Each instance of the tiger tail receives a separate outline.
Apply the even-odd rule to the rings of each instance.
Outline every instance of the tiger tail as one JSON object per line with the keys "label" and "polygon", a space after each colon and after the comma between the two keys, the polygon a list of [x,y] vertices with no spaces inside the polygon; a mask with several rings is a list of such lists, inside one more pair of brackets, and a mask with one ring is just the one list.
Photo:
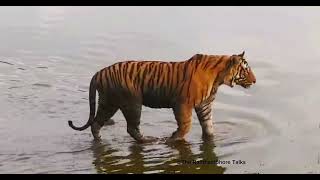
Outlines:
{"label": "tiger tail", "polygon": [[94,121],[96,105],[96,78],[98,73],[96,73],[92,78],[90,83],[89,92],[89,99],[90,113],[89,118],[87,122],[84,126],[80,127],[77,127],[73,125],[72,121],[69,120],[68,123],[71,128],[75,130],[81,131],[86,129],[90,126],[91,126]]}

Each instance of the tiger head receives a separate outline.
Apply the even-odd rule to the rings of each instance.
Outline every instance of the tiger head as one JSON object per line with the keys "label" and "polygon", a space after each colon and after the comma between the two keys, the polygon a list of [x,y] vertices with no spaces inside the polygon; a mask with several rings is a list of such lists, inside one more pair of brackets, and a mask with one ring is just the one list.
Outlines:
{"label": "tiger head", "polygon": [[224,80],[224,84],[229,85],[227,86],[233,87],[235,84],[241,86],[245,88],[249,88],[251,85],[256,83],[256,79],[254,74],[244,57],[245,52],[243,51],[244,52],[238,55],[232,55],[230,58],[230,69],[229,73],[225,76]]}

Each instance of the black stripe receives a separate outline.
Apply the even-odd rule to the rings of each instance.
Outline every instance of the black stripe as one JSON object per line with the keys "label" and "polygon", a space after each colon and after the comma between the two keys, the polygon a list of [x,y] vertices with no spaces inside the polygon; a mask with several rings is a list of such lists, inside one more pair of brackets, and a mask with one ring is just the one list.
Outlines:
{"label": "black stripe", "polygon": [[147,84],[148,90],[149,88],[152,89],[154,81],[155,71],[156,69],[154,67],[154,62],[152,62],[149,67],[150,69],[150,73],[149,71],[150,77]]}
{"label": "black stripe", "polygon": [[114,89],[117,85],[115,79],[114,64],[111,68],[110,72],[111,76],[111,81],[113,85]]}
{"label": "black stripe", "polygon": [[118,75],[118,69],[117,71],[116,66],[117,65],[118,65],[119,64],[114,65],[113,70],[114,68],[114,80],[116,84],[117,89],[119,87],[119,83],[117,75]]}
{"label": "black stripe", "polygon": [[[142,77],[141,88],[142,94],[144,91],[144,84],[145,78],[147,74],[148,70],[146,66],[145,68],[141,71],[144,71],[142,73]],[[147,66],[149,65],[145,65]]]}
{"label": "black stripe", "polygon": [[108,82],[108,78],[107,74],[108,70],[109,69],[105,68],[105,73],[104,74],[106,82],[106,86],[105,88],[106,90],[109,86]]}
{"label": "black stripe", "polygon": [[141,65],[140,61],[136,66],[136,74],[133,81],[134,83],[135,89],[137,85],[138,87],[139,85],[139,80],[141,68],[139,68]]}
{"label": "black stripe", "polygon": [[171,68],[172,68],[170,72],[172,73],[170,75],[171,79],[169,85],[170,89],[169,87],[169,94],[172,94],[172,91],[175,85],[174,80],[174,76],[175,76],[174,72],[175,66],[174,67],[175,63],[171,63],[170,69]]}
{"label": "black stripe", "polygon": [[130,63],[131,68],[129,74],[129,78],[132,79],[133,77],[132,78],[134,70],[136,65],[136,63],[132,63],[131,65]]}
{"label": "black stripe", "polygon": [[125,63],[124,66],[124,70],[123,71],[124,75],[125,85],[126,87],[124,88],[128,89],[129,87],[128,86],[127,77],[127,73],[128,63]]}
{"label": "black stripe", "polygon": [[167,74],[168,76],[167,72],[168,74],[168,65],[166,62],[164,65],[164,71],[166,71],[162,74],[164,74],[164,78],[163,85],[164,86],[167,88],[168,78]]}
{"label": "black stripe", "polygon": [[201,59],[196,59],[195,62],[196,63],[195,68],[197,69],[200,64],[202,61],[203,56],[201,56]]}
{"label": "black stripe", "polygon": [[204,118],[208,115],[211,114],[211,108],[210,111],[206,112],[208,113],[202,114],[201,113],[202,118]]}
{"label": "black stripe", "polygon": [[99,81],[100,79],[99,83],[102,89],[103,89],[102,78],[102,72],[105,70],[101,70],[99,73]]}
{"label": "black stripe", "polygon": [[208,113],[210,110],[210,108],[205,108],[207,109],[202,110],[200,114],[201,116],[205,113]]}
{"label": "black stripe", "polygon": [[171,69],[171,63],[169,63],[168,66],[167,78],[168,84],[167,83],[168,87],[168,95],[171,91],[171,84],[172,80]]}
{"label": "black stripe", "polygon": [[179,80],[180,76],[179,76],[181,71],[179,71],[179,68],[180,64],[183,64],[181,63],[176,63],[178,64],[176,68],[177,72],[176,71],[177,79],[176,84],[180,83],[179,82]]}
{"label": "black stripe", "polygon": [[110,70],[109,67],[106,71],[105,76],[106,76],[107,84],[108,87],[112,87],[110,80],[111,80],[110,77]]}
{"label": "black stripe", "polygon": [[222,57],[223,58],[222,56],[218,61],[212,68],[213,69],[217,67],[222,61]]}
{"label": "black stripe", "polygon": [[113,73],[114,78],[113,76],[114,79],[115,84],[116,82],[116,87],[119,87],[119,83],[118,78],[117,76],[118,72],[116,68],[116,65],[114,65],[113,67],[112,65]]}
{"label": "black stripe", "polygon": [[203,69],[205,70],[210,66],[208,65],[212,62],[208,61],[207,61]]}
{"label": "black stripe", "polygon": [[122,86],[122,82],[121,71],[121,67],[119,63],[118,65],[118,70],[116,70],[116,76],[118,84],[118,88],[121,88]]}
{"label": "black stripe", "polygon": [[160,75],[159,80],[157,86],[158,84],[159,96],[159,97],[163,97],[164,92],[163,94],[163,92],[164,88],[163,83],[165,79],[165,73],[162,73],[162,72],[164,68],[164,63],[160,63]]}
{"label": "black stripe", "polygon": [[190,99],[189,92],[192,78],[192,74],[188,84],[186,88],[187,88],[187,91],[188,103]]}
{"label": "black stripe", "polygon": [[201,122],[202,123],[206,122],[207,121],[212,120],[210,118],[206,118],[206,119],[203,118]]}
{"label": "black stripe", "polygon": [[159,73],[160,68],[159,63],[155,63],[154,67],[155,69],[153,80],[153,89],[155,89],[157,85],[158,84],[156,84],[159,77],[158,75]]}
{"label": "black stripe", "polygon": [[141,66],[145,63],[141,62],[138,62],[137,67],[137,68],[141,68],[139,67]]}
{"label": "black stripe", "polygon": [[[201,91],[201,101],[199,102],[202,102],[204,98],[204,94],[206,93],[203,93],[207,91]],[[206,82],[206,87],[207,87],[207,83]],[[206,88],[206,89],[207,89],[207,88]]]}
{"label": "black stripe", "polygon": [[218,72],[213,84],[211,91],[211,93],[213,89],[216,89],[214,88],[216,84],[220,79],[221,81],[222,76],[226,70],[227,69],[223,69],[219,72]]}
{"label": "black stripe", "polygon": [[205,70],[210,66],[212,62],[209,57],[210,56],[205,56],[204,60],[202,61],[205,62],[206,62],[204,67],[202,68]]}
{"label": "black stripe", "polygon": [[[180,91],[179,89],[178,95],[181,95],[183,90],[184,90],[185,85],[186,81],[185,82],[186,74],[186,69],[187,71],[189,61],[185,61],[187,62],[184,62],[178,65],[183,65],[183,69],[182,73],[183,71],[182,77],[182,81],[181,79],[182,83],[180,87]],[[180,82],[181,81],[177,82],[180,83]]]}
{"label": "black stripe", "polygon": [[112,78],[112,76],[111,72],[112,74],[111,69],[109,66],[108,71],[108,79],[110,83],[110,87],[113,88],[114,86]]}
{"label": "black stripe", "polygon": [[217,88],[216,88],[213,86],[210,92],[211,95],[215,94],[217,92]]}
{"label": "black stripe", "polygon": [[158,65],[160,66],[159,71],[157,82],[157,86],[160,86],[160,83],[159,85],[162,75],[163,64],[161,63]]}
{"label": "black stripe", "polygon": [[209,108],[207,107],[211,107],[209,106],[211,105],[207,104],[206,105],[199,108],[197,112],[197,113],[201,114]]}
{"label": "black stripe", "polygon": [[187,76],[186,75],[187,70],[189,69],[189,65],[190,61],[188,61],[184,63],[183,77],[183,80],[185,80]]}
{"label": "black stripe", "polygon": [[[190,92],[191,82],[193,78],[194,73],[195,75],[195,69],[196,71],[195,66],[192,70],[190,77],[189,84],[188,82],[188,86],[187,89],[188,87],[187,92],[187,96],[190,97],[189,95]],[[191,98],[188,98],[188,101],[189,103],[189,99]]]}
{"label": "black stripe", "polygon": [[147,85],[148,89],[149,89],[153,90],[154,88],[154,82],[153,78],[150,77],[149,81]]}
{"label": "black stripe", "polygon": [[117,71],[116,66],[119,64],[117,64],[113,67],[114,71],[114,77],[116,84],[117,89],[118,88],[120,84],[118,77],[118,69]]}
{"label": "black stripe", "polygon": [[[163,81],[160,82],[160,86],[163,87],[165,86],[166,80],[165,82],[166,78],[166,73],[162,72],[161,73],[163,78],[161,80]],[[162,71],[165,71],[166,69],[166,64],[163,64],[163,68]]]}
{"label": "black stripe", "polygon": [[123,68],[123,62],[120,62],[119,65],[119,74],[121,89],[122,87],[122,83],[124,79],[122,78],[124,77],[123,74],[124,69]]}
{"label": "black stripe", "polygon": [[[186,76],[186,72],[188,67],[188,63],[191,61],[187,60],[189,61],[178,62],[177,71],[177,88],[181,88],[180,89],[176,91],[176,95],[181,95],[183,90],[184,90],[184,88],[186,81],[185,82]],[[183,68],[183,69],[181,72],[180,69],[181,69]]]}

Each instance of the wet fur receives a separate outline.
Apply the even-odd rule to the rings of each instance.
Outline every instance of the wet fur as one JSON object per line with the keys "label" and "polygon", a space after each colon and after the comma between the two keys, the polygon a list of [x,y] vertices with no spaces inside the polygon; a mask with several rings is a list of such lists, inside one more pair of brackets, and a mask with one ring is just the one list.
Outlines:
{"label": "wet fur", "polygon": [[[90,85],[89,95],[90,113],[88,122],[83,127],[75,127],[70,120],[68,125],[75,130],[83,130],[91,126],[91,130],[95,140],[100,138],[99,132],[105,121],[107,121],[119,110],[122,112],[127,122],[127,131],[138,143],[147,141],[139,129],[142,105],[153,108],[172,108],[178,127],[176,131],[172,134],[171,139],[183,139],[189,131],[191,127],[191,122],[192,110],[195,109],[198,118],[202,127],[203,136],[208,137],[212,137],[213,133],[211,106],[219,86],[223,84],[233,87],[233,82],[240,85],[235,76],[239,75],[240,71],[247,77],[245,82],[241,79],[244,84],[255,83],[255,78],[251,69],[245,71],[241,65],[244,53],[240,55],[234,55],[230,56],[226,55],[211,55],[197,54],[193,56],[188,60],[179,62],[145,61],[130,61],[120,62],[105,68],[97,72],[92,78]],[[99,94],[98,108],[95,117],[95,107],[96,89]]]}

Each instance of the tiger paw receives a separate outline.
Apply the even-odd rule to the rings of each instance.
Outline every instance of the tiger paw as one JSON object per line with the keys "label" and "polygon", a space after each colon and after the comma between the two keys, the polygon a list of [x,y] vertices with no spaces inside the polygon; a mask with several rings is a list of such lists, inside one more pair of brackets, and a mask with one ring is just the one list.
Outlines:
{"label": "tiger paw", "polygon": [[159,138],[150,136],[145,136],[139,140],[138,139],[138,143],[150,143],[155,142],[159,140]]}
{"label": "tiger paw", "polygon": [[104,122],[104,126],[108,126],[116,124],[114,123],[116,122],[112,119],[110,119]]}
{"label": "tiger paw", "polygon": [[202,137],[203,140],[206,141],[212,141],[214,139],[214,135],[212,134],[203,134]]}
{"label": "tiger paw", "polygon": [[165,138],[165,143],[168,144],[172,143],[185,141],[185,139],[181,137],[167,137],[169,138]]}

